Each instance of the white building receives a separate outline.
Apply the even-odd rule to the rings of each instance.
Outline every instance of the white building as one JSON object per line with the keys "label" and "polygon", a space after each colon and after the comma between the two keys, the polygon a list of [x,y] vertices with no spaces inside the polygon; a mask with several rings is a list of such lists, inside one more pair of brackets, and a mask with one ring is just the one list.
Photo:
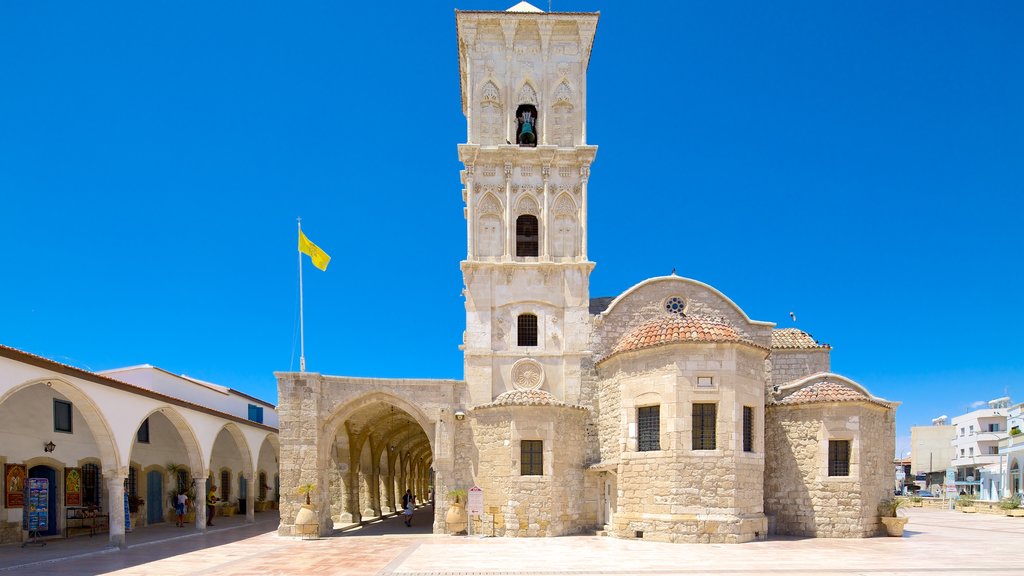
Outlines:
{"label": "white building", "polygon": [[[191,488],[201,504],[212,482],[225,504],[239,506],[252,522],[257,500],[276,501],[278,492],[278,420],[275,406],[232,389],[172,374],[149,365],[99,373],[85,371],[0,344],[0,469],[4,473],[3,497],[0,501],[0,544],[24,541],[30,534],[23,529],[24,489],[28,478],[48,479],[46,527],[39,536],[67,536],[83,524],[79,516],[97,513],[109,530],[111,544],[126,545],[126,515],[135,526],[169,521],[172,491]],[[206,507],[195,506],[195,529],[206,530]],[[124,510],[129,499],[134,510],[128,515]]]}
{"label": "white building", "polygon": [[948,417],[944,415],[932,420],[932,426],[915,426],[911,428],[911,449],[912,473],[915,479],[923,476],[924,480],[915,480],[916,484],[930,490],[934,493],[938,494],[944,481],[945,470],[949,467],[954,457],[954,448],[952,444],[956,431],[953,425],[948,424]]}
{"label": "white building", "polygon": [[975,494],[986,500],[997,500],[1002,492],[1001,485],[1002,481],[1004,456],[999,453],[999,442],[1008,436],[1007,419],[1010,397],[1003,397],[988,401],[988,408],[976,410],[953,418],[955,436],[951,443],[954,449],[952,467],[956,469],[957,481],[967,492]]}
{"label": "white building", "polygon": [[1015,495],[1024,497],[1024,476],[1021,475],[1024,468],[1024,428],[1024,403],[1020,403],[1007,409],[1007,424],[1008,432],[1005,438],[1001,439],[999,445],[999,452],[1004,458],[1003,492],[1004,496],[1011,496]]}

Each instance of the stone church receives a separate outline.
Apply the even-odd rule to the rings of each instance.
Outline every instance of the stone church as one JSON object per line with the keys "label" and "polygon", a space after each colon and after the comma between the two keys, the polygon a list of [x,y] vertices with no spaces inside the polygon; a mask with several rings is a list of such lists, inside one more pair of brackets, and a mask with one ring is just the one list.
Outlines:
{"label": "stone church", "polygon": [[833,537],[867,537],[883,532],[875,507],[891,491],[895,406],[830,370],[830,348],[800,330],[751,319],[736,303],[708,284],[674,275],[646,279],[614,298],[591,298],[588,281],[594,266],[587,248],[588,180],[598,147],[588,144],[586,126],[587,69],[599,13],[546,13],[524,2],[506,11],[456,11],[462,105],[467,121],[467,143],[458,145],[467,237],[467,256],[460,264],[465,286],[464,380],[405,380],[355,378],[306,373],[278,373],[281,471],[281,534],[292,534],[301,498],[294,488],[312,483],[320,531],[393,513],[408,487],[422,499],[436,498],[434,532],[448,533],[444,517],[454,491],[478,486],[483,492],[483,509],[471,519],[473,532],[506,536],[554,536],[595,531],[619,537],[678,542],[745,542],[776,534]]}

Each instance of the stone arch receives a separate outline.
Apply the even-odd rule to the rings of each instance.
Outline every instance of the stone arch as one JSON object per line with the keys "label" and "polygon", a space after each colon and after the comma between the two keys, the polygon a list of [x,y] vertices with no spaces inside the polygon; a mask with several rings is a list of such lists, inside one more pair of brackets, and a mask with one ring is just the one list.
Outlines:
{"label": "stone arch", "polygon": [[[431,451],[435,450],[433,434],[433,423],[420,408],[418,405],[395,394],[384,392],[371,392],[351,400],[334,410],[331,416],[324,422],[323,429],[329,437],[337,436],[344,422],[360,411],[376,404],[390,404],[411,415],[424,431],[431,445]],[[321,457],[328,457],[331,445],[321,446]]]}
{"label": "stone arch", "polygon": [[[207,469],[198,438],[192,426],[186,419],[174,406],[165,405],[156,408],[139,418],[133,429],[137,431],[143,422],[155,414],[160,414],[166,418],[177,432],[185,447],[190,471],[193,478],[201,478],[206,476]],[[129,448],[128,460],[131,459],[131,449],[135,442],[133,434],[133,440]]]}
{"label": "stone arch", "polygon": [[503,255],[503,246],[504,232],[502,222],[502,206],[500,201],[488,191],[478,203],[476,213],[476,246],[477,256],[486,257],[494,257]]}
{"label": "stone arch", "polygon": [[[48,377],[28,380],[9,389],[0,398],[0,405],[4,404],[19,392],[33,386],[40,385],[50,387],[70,400],[78,409],[84,418],[99,452],[99,459],[105,475],[110,475],[121,471],[122,465],[116,438],[104,413],[85,391],[78,386],[68,381],[58,377]],[[125,464],[125,473],[127,469]]]}
{"label": "stone arch", "polygon": [[484,145],[496,145],[504,143],[505,133],[504,119],[500,88],[491,80],[486,80],[479,90],[480,97],[478,107],[480,116],[478,124],[480,133],[480,143]]}
{"label": "stone arch", "polygon": [[527,193],[522,195],[517,204],[516,211],[516,216],[527,214],[539,217],[541,212],[538,200],[531,194]]}
{"label": "stone arch", "polygon": [[[244,473],[246,478],[251,477],[253,471],[252,454],[247,441],[243,433],[236,423],[230,422],[226,422],[217,433],[217,439],[222,432],[227,432],[234,441],[242,457],[242,467],[240,472]],[[214,455],[213,447],[211,449],[209,470],[214,471],[212,460]],[[217,443],[215,439],[214,448]]]}
{"label": "stone arch", "polygon": [[537,89],[530,80],[524,80],[518,92],[516,105],[530,104],[528,105],[539,106],[540,102]]}
{"label": "stone arch", "polygon": [[563,192],[556,198],[552,208],[552,218],[551,251],[553,257],[574,257],[578,255],[579,236],[578,209],[570,194]]}

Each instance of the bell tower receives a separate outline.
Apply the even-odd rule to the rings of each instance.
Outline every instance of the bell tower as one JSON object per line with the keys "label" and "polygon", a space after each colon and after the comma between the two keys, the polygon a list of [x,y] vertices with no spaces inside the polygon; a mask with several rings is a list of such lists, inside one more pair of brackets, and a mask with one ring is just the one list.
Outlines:
{"label": "bell tower", "polygon": [[462,106],[467,122],[467,143],[458,145],[467,225],[467,255],[461,266],[464,278],[467,320],[464,341],[465,377],[473,407],[489,403],[502,393],[514,390],[544,390],[563,403],[578,404],[581,386],[581,363],[589,343],[589,275],[594,265],[587,256],[587,215],[588,175],[597,150],[586,141],[586,74],[599,13],[546,13],[524,1],[506,11],[456,11]]}

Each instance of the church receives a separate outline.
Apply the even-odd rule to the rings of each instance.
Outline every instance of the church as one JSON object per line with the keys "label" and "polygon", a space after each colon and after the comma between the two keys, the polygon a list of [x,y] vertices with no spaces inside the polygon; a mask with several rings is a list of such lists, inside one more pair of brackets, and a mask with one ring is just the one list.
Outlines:
{"label": "church", "polygon": [[295,488],[310,484],[321,531],[394,513],[407,487],[421,499],[435,498],[434,533],[449,533],[445,512],[462,491],[479,489],[484,497],[469,519],[473,533],[512,537],[554,536],[592,532],[670,542],[736,543],[763,539],[773,534],[827,537],[867,537],[884,533],[876,506],[891,493],[896,403],[873,396],[864,386],[830,371],[830,347],[799,330],[752,319],[725,294],[699,281],[673,275],[645,279],[614,298],[592,298],[588,282],[595,265],[588,252],[588,180],[598,149],[586,139],[587,70],[599,13],[546,13],[524,2],[504,11],[455,11],[462,105],[467,122],[466,143],[458,145],[467,240],[462,269],[466,315],[463,380],[353,378],[302,372],[278,372],[281,474],[281,534],[296,534],[295,518],[302,501]]}

